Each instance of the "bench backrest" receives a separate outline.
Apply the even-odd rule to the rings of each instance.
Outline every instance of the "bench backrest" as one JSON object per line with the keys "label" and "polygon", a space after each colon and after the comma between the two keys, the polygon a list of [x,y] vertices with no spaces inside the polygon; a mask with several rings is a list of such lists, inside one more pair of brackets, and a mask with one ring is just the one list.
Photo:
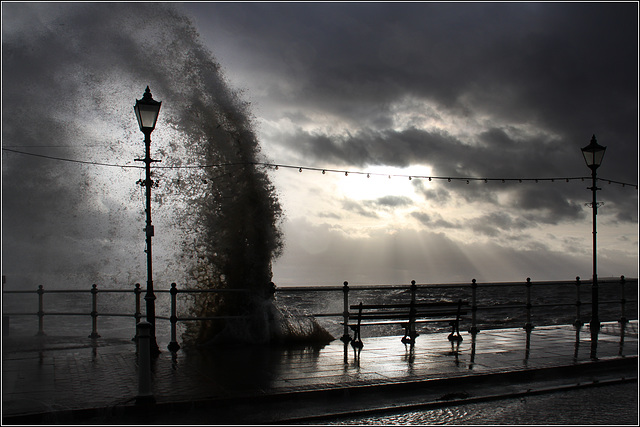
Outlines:
{"label": "bench backrest", "polygon": [[380,304],[366,304],[351,305],[350,309],[359,311],[356,313],[350,313],[349,317],[365,320],[382,319],[408,319],[411,317],[445,317],[454,316],[458,317],[466,314],[466,310],[462,310],[462,306],[469,306],[468,302],[460,300],[457,302],[426,302],[404,303]]}

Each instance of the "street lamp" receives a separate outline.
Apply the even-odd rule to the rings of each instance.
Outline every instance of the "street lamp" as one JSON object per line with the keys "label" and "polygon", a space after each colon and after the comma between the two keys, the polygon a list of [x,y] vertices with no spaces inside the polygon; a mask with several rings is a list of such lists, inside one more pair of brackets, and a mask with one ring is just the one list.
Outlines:
{"label": "street lamp", "polygon": [[151,163],[159,161],[150,158],[150,134],[155,129],[157,118],[162,103],[153,99],[148,85],[142,99],[136,101],[134,109],[139,126],[145,137],[145,159],[136,159],[134,160],[145,162],[146,176],[145,181],[140,183],[146,188],[146,226],[144,229],[146,236],[147,272],[147,290],[144,298],[146,303],[146,319],[151,325],[150,350],[151,354],[156,355],[160,353],[156,340],[155,325],[155,296],[153,288],[152,267],[152,238],[154,231],[151,220],[151,188],[153,185],[151,178]]}
{"label": "street lamp", "polygon": [[597,269],[596,244],[596,223],[597,209],[596,192],[600,189],[596,185],[597,181],[596,172],[601,163],[607,148],[598,144],[594,134],[589,144],[581,149],[586,163],[592,172],[592,186],[587,188],[592,190],[592,201],[591,205],[592,209],[593,243],[593,269],[592,292],[592,316],[590,325],[591,337],[591,358],[596,359],[597,338],[600,327],[598,308],[598,292]]}

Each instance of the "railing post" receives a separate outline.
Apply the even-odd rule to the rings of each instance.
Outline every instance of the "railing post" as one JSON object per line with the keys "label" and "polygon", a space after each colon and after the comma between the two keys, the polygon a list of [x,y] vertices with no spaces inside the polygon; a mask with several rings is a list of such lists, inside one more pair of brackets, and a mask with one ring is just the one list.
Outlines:
{"label": "railing post", "polygon": [[472,299],[471,303],[472,319],[472,324],[469,332],[474,335],[478,333],[479,329],[477,327],[477,317],[476,319],[477,311],[477,284],[476,279],[472,279],[471,290],[472,288]]}
{"label": "railing post", "polygon": [[43,328],[44,311],[43,302],[43,296],[44,292],[43,285],[39,285],[37,291],[39,303],[39,308],[37,314],[39,318],[39,329],[37,335],[41,336],[45,335]]}
{"label": "railing post", "polygon": [[410,290],[411,295],[410,300],[409,321],[407,326],[405,335],[402,339],[403,344],[407,344],[408,343],[412,345],[415,343],[415,339],[418,335],[415,330],[415,324],[416,310],[415,306],[416,300],[416,291],[417,287],[415,281],[416,280],[412,280]]}
{"label": "railing post", "polygon": [[526,312],[526,318],[527,320],[525,325],[524,328],[527,332],[530,332],[533,328],[533,326],[531,322],[531,310],[532,306],[531,301],[531,286],[532,286],[530,278],[526,278],[526,293],[527,297]]}
{"label": "railing post", "polygon": [[415,280],[412,280],[410,288],[411,294],[410,310],[409,323],[409,329],[410,343],[414,343],[417,336],[415,325],[416,310],[415,306],[416,300],[416,292],[417,288]]}
{"label": "railing post", "polygon": [[156,402],[151,389],[151,360],[150,349],[151,329],[152,325],[148,322],[144,321],[138,323],[136,328],[138,340],[137,342],[138,360],[139,385],[138,394],[136,398],[136,405],[151,405]]}
{"label": "railing post", "polygon": [[140,307],[141,293],[141,288],[139,283],[136,283],[135,286],[134,290],[135,298],[135,311],[134,315],[136,327],[136,334],[132,339],[132,341],[136,341],[138,336],[137,326],[140,321],[141,317]]}
{"label": "railing post", "polygon": [[345,344],[352,340],[349,334],[349,325],[348,327],[349,319],[349,300],[348,296],[349,292],[348,282],[346,280],[343,284],[343,317],[344,331],[343,335],[341,339]]}
{"label": "railing post", "polygon": [[179,351],[180,347],[176,339],[177,308],[177,295],[178,291],[176,287],[176,283],[172,283],[170,291],[171,299],[171,313],[170,317],[171,327],[171,340],[167,348],[169,351],[174,352]]}
{"label": "railing post", "polygon": [[624,275],[620,277],[621,300],[621,317],[619,321],[622,327],[628,322],[628,320],[625,315],[625,307],[626,303],[625,292],[625,277]]}
{"label": "railing post", "polygon": [[89,338],[95,339],[100,337],[97,331],[97,319],[98,315],[97,308],[97,296],[98,292],[97,285],[93,284],[91,289],[92,299],[92,309],[91,313],[92,319],[92,332],[89,336]]}
{"label": "railing post", "polygon": [[581,306],[580,287],[581,283],[580,278],[578,275],[576,278],[576,316],[575,320],[573,324],[576,329],[580,329],[583,325],[583,323],[581,320]]}

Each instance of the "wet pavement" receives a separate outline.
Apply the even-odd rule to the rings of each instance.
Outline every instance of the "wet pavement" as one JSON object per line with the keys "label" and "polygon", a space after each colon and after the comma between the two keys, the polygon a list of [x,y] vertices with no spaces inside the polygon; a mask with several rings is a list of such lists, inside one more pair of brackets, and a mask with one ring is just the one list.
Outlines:
{"label": "wet pavement", "polygon": [[152,363],[152,389],[156,404],[150,407],[135,404],[139,389],[136,347],[131,340],[54,337],[3,338],[3,373],[2,406],[3,424],[70,424],[75,423],[126,424],[261,424],[279,422],[295,423],[322,419],[329,416],[448,404],[598,384],[637,381],[638,323],[632,320],[621,335],[618,323],[605,323],[598,337],[597,360],[590,358],[590,334],[587,325],[578,333],[572,326],[538,326],[529,333],[522,329],[501,329],[481,331],[475,338],[469,333],[463,333],[464,340],[458,346],[447,339],[447,333],[421,334],[413,347],[403,344],[398,336],[365,338],[361,354],[337,340],[323,346],[309,347],[230,346],[204,351],[163,351]]}

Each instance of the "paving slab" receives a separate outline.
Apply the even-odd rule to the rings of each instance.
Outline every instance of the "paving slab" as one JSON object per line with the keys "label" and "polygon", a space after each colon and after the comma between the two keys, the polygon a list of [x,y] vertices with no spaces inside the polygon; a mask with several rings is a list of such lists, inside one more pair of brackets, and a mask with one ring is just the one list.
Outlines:
{"label": "paving slab", "polygon": [[[617,323],[606,323],[598,336],[598,360],[590,358],[591,337],[587,326],[577,333],[573,325],[537,326],[528,335],[524,329],[499,329],[482,331],[475,336],[464,332],[460,345],[448,341],[446,333],[431,333],[419,335],[414,346],[404,345],[398,336],[365,338],[363,349],[359,352],[338,340],[325,345],[309,346],[262,346],[228,345],[206,350],[180,350],[174,353],[165,350],[152,362],[152,389],[156,403],[152,417],[136,401],[139,391],[139,376],[135,343],[124,339],[92,340],[69,337],[32,337],[19,339],[8,337],[3,338],[3,367],[2,414],[4,423],[70,423],[91,420],[96,423],[155,423],[172,419],[197,423],[277,421],[373,407],[371,397],[354,400],[366,392],[376,390],[380,403],[389,397],[389,389],[396,397],[409,392],[404,398],[406,404],[414,394],[424,403],[429,396],[435,401],[445,395],[460,396],[460,385],[463,380],[467,391],[493,378],[508,384],[555,380],[566,375],[572,383],[594,381],[598,373],[610,371],[619,376],[619,367],[624,365],[624,375],[637,381],[638,323],[632,320],[621,337]],[[202,408],[215,408],[216,420],[210,419]],[[324,403],[318,404],[318,395]]]}

